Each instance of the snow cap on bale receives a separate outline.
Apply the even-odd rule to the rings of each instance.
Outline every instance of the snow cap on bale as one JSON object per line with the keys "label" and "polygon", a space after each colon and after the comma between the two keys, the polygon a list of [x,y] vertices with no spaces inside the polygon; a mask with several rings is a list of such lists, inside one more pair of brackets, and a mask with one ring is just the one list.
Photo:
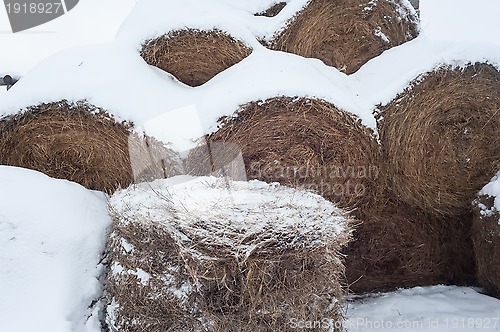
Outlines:
{"label": "snow cap on bale", "polygon": [[350,209],[369,205],[376,197],[378,192],[379,148],[371,130],[364,126],[358,118],[351,114],[341,110],[326,101],[315,99],[283,97],[276,97],[263,101],[251,102],[241,106],[235,116],[220,119],[220,129],[205,138],[202,147],[192,150],[186,162],[186,172],[196,175],[218,174],[218,170],[238,159],[239,152],[243,159],[247,178],[279,183],[292,187],[314,191],[342,207]]}
{"label": "snow cap on bale", "polygon": [[335,332],[341,327],[343,290],[340,283],[344,270],[339,251],[350,240],[350,219],[342,210],[315,194],[257,181],[237,182],[223,178],[182,176],[134,186],[114,194],[110,201],[114,228],[109,241],[112,267],[107,283],[109,298],[106,320],[112,331],[132,330],[165,331],[294,331],[290,319],[313,321],[329,318],[335,323]]}
{"label": "snow cap on bale", "polygon": [[64,101],[29,107],[23,111],[0,119],[0,164],[34,169],[53,177],[74,181],[90,189],[104,191],[110,193],[119,188],[124,188],[134,182],[167,177],[180,173],[179,157],[162,143],[148,137],[142,137],[131,132],[132,124],[124,122],[118,123],[106,111],[83,102],[71,104]]}
{"label": "snow cap on bale", "polygon": [[474,217],[472,229],[472,234],[475,252],[477,268],[477,277],[479,282],[486,290],[491,295],[500,298],[500,202],[499,198],[500,194],[500,173],[497,174],[490,183],[485,186],[480,192],[478,197],[473,204]]}
{"label": "snow cap on bale", "polygon": [[311,0],[302,11],[292,18],[284,30],[277,34],[271,44],[272,49],[288,52],[307,57],[320,59],[326,64],[348,74],[354,73],[365,63],[390,48],[399,45],[416,37],[418,33],[417,15],[413,7],[405,0]]}
{"label": "snow cap on bale", "polygon": [[431,213],[450,216],[461,215],[470,209],[470,203],[478,191],[487,183],[500,167],[500,119],[498,115],[500,107],[500,74],[492,65],[476,63],[462,68],[442,67],[417,79],[403,92],[387,105],[380,107],[378,124],[383,157],[392,189],[399,198],[409,204]]}
{"label": "snow cap on bale", "polygon": [[235,39],[226,33],[217,29],[210,30],[184,29],[174,31],[157,38],[146,41],[142,48],[141,55],[145,61],[149,64],[159,68],[173,75],[180,81],[193,87],[199,86],[207,82],[215,76],[230,67],[244,59],[251,53],[251,49],[241,41]]}
{"label": "snow cap on bale", "polygon": [[402,288],[440,284],[474,284],[475,278],[474,254],[470,237],[470,215],[468,214],[460,218],[450,218],[436,217],[390,198],[386,203],[384,208],[366,215],[355,227],[353,234],[353,240],[343,252],[346,256],[345,264],[346,268],[346,276],[350,292],[361,293],[377,291],[390,291]]}

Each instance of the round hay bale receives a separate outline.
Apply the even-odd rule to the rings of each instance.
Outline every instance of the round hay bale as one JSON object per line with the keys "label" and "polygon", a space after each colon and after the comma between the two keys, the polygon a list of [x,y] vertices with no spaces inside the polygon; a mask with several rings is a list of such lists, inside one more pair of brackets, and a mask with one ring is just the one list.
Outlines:
{"label": "round hay bale", "polygon": [[272,49],[296,54],[301,56],[320,59],[327,65],[332,66],[347,74],[351,74],[355,72],[364,64],[384,51],[414,38],[418,35],[418,17],[398,0],[381,0],[377,1],[361,0],[311,0],[305,8],[290,21],[285,29],[276,36],[271,44]]}
{"label": "round hay bale", "polygon": [[149,40],[142,46],[141,56],[148,64],[159,68],[174,75],[178,80],[190,86],[194,87],[199,86],[207,82],[215,76],[230,67],[239,62],[251,54],[252,50],[242,42],[217,29],[209,30],[184,29],[173,31],[160,37]]}
{"label": "round hay bale", "polygon": [[[105,110],[83,103],[70,104],[64,101],[30,107],[20,113],[0,119],[0,164],[34,169],[55,178],[71,180],[91,189],[113,193],[116,189],[126,187],[135,181],[141,181],[172,176],[181,172],[177,154],[151,138],[142,138],[130,132],[132,124],[123,122],[118,124]],[[162,160],[160,164],[152,162],[152,155],[155,161]],[[150,145],[148,149],[144,148],[146,144]]]}
{"label": "round hay bale", "polygon": [[460,220],[439,218],[398,202],[390,201],[382,210],[365,217],[355,228],[353,235],[353,240],[348,247],[344,250],[347,282],[350,290],[355,293],[363,293],[377,291],[391,291],[402,288],[440,284],[467,285],[475,285],[475,271],[474,256],[470,234],[470,216],[463,216]]}
{"label": "round hay bale", "polygon": [[485,195],[481,195],[478,199],[474,201],[474,217],[472,229],[472,235],[474,246],[477,268],[477,277],[480,284],[486,291],[490,295],[500,298],[500,214],[494,203],[495,197]]}
{"label": "round hay bale", "polygon": [[342,207],[350,209],[370,205],[379,192],[378,179],[380,152],[372,131],[362,124],[358,118],[325,101],[314,99],[282,97],[277,97],[264,101],[252,102],[242,106],[234,117],[227,117],[220,120],[220,129],[206,138],[206,143],[200,148],[192,150],[186,162],[186,172],[196,175],[217,174],[217,170],[232,161],[239,152],[243,156],[247,179],[256,179],[268,182],[277,182],[292,187],[314,191]]}
{"label": "round hay bale", "polygon": [[470,203],[476,194],[492,177],[500,166],[500,73],[492,66],[485,64],[474,64],[464,69],[444,67],[426,75],[415,82],[386,106],[380,107],[379,120],[378,124],[383,155],[392,189],[401,199],[411,205],[432,213],[448,216],[461,215],[470,210]]}
{"label": "round hay bale", "polygon": [[274,17],[281,12],[281,10],[288,4],[285,2],[277,2],[266,10],[262,12],[256,13],[255,16]]}
{"label": "round hay bale", "polygon": [[256,181],[240,182],[211,177],[194,178],[185,176],[137,186],[116,193],[110,200],[114,229],[109,241],[111,264],[107,285],[108,308],[106,321],[112,331],[296,331],[295,322],[328,320],[332,325],[332,331],[341,331],[342,305],[345,294],[340,282],[344,270],[339,251],[350,239],[350,219],[344,212],[318,195]]}

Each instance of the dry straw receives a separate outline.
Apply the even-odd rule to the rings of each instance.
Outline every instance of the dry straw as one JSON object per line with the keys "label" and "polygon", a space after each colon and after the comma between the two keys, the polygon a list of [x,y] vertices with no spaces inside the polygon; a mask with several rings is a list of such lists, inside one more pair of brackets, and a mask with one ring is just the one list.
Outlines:
{"label": "dry straw", "polygon": [[251,49],[242,42],[217,29],[209,30],[183,29],[185,30],[176,30],[157,38],[149,40],[143,45],[141,55],[146,62],[174,75],[178,80],[193,87],[201,85],[207,82],[215,76],[250,55]]}
{"label": "dry straw", "polygon": [[288,52],[307,57],[321,59],[325,64],[335,67],[341,71],[350,74],[356,71],[369,60],[379,55],[384,51],[392,47],[399,45],[416,37],[418,33],[417,17],[397,0],[381,0],[377,1],[359,0],[311,0],[306,7],[293,18],[285,29],[277,35],[271,45],[272,49]]}
{"label": "dry straw", "polygon": [[[184,197],[173,204],[170,196],[176,188],[158,187],[147,188],[147,196],[132,188],[112,198],[114,230],[110,239],[112,271],[109,275],[107,286],[109,301],[107,323],[112,331],[277,331],[295,331],[293,318],[299,322],[328,320],[335,331],[341,331],[343,290],[340,282],[344,270],[338,250],[350,240],[349,218],[340,210],[318,196],[300,192],[287,188],[244,182],[237,184],[223,179],[205,178],[197,182],[207,188],[189,184],[186,194],[190,198],[203,191],[205,196],[219,195],[221,191],[228,193],[216,200],[223,204],[200,200],[197,204],[202,211],[192,210]],[[228,199],[243,194],[245,190],[251,195],[265,195],[266,203],[252,205],[252,199],[244,199],[239,203],[225,205]]]}
{"label": "dry straw", "polygon": [[176,154],[152,138],[142,137],[131,133],[132,123],[118,123],[104,110],[82,102],[73,104],[63,101],[30,107],[20,113],[0,119],[0,164],[28,168],[40,171],[52,177],[66,179],[79,183],[85,187],[110,193],[119,188],[126,187],[136,180],[140,181],[166,177],[177,174],[180,170]]}
{"label": "dry straw", "polygon": [[269,8],[266,10],[262,12],[256,13],[255,16],[273,17],[280,13],[282,9],[286,6],[287,3],[285,2],[277,2],[277,3],[273,5]]}
{"label": "dry straw", "polygon": [[466,215],[460,218],[449,219],[437,217],[393,200],[388,200],[383,209],[373,212],[365,216],[360,224],[356,225],[356,229],[353,235],[354,240],[344,252],[347,256],[345,263],[347,281],[351,292],[360,293],[376,291],[390,291],[399,288],[440,284],[465,284],[469,285],[475,283],[475,269],[474,256],[470,234],[470,216]]}
{"label": "dry straw", "polygon": [[201,147],[191,152],[186,163],[186,172],[197,175],[218,174],[218,170],[229,164],[241,153],[248,179],[256,179],[268,182],[277,182],[291,187],[312,190],[342,207],[350,209],[371,205],[380,189],[377,184],[380,158],[379,148],[371,130],[364,126],[358,118],[351,114],[341,110],[326,101],[303,98],[276,97],[265,101],[252,102],[242,106],[234,117],[227,117],[220,120],[220,129],[206,138]]}
{"label": "dry straw", "polygon": [[475,252],[477,268],[477,277],[479,282],[490,295],[500,298],[500,214],[494,206],[494,201],[495,197],[487,196],[482,195],[474,203],[474,212],[473,231],[472,235]]}
{"label": "dry straw", "polygon": [[415,82],[386,106],[380,107],[379,130],[383,156],[387,167],[387,173],[392,189],[401,199],[411,205],[436,215],[458,216],[470,211],[470,203],[476,194],[492,177],[500,167],[500,73],[492,66],[485,64],[474,64],[463,69],[444,67],[426,75]]}

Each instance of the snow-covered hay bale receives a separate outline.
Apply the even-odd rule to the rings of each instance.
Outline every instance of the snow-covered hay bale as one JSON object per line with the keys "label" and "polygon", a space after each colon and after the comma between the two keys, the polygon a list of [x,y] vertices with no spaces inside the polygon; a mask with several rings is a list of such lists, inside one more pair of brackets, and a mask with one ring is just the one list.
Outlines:
{"label": "snow-covered hay bale", "polygon": [[255,14],[255,16],[274,17],[281,12],[281,10],[285,7],[287,3],[285,2],[277,2],[266,10]]}
{"label": "snow-covered hay bale", "polygon": [[190,86],[199,86],[207,82],[218,74],[249,56],[252,50],[241,41],[237,40],[226,33],[216,29],[210,30],[185,29],[173,31],[160,37],[149,40],[142,47],[141,55],[148,64],[159,68],[173,75],[180,81]]}
{"label": "snow-covered hay bale", "polygon": [[[499,206],[497,197],[483,194],[478,197],[474,202],[474,217],[472,229],[472,234],[475,252],[477,268],[477,277],[479,282],[489,294],[500,298],[500,214],[498,208]],[[497,193],[500,193],[497,182]]]}
{"label": "snow-covered hay bale", "polygon": [[473,284],[475,280],[475,272],[474,257],[470,235],[470,221],[464,216],[461,220],[439,218],[415,209],[399,202],[389,201],[384,209],[369,216],[356,226],[353,235],[353,240],[344,252],[347,256],[345,261],[347,282],[351,291],[357,293],[377,291],[389,291],[401,288],[441,284]]}
{"label": "snow-covered hay bale", "polygon": [[369,60],[379,55],[384,51],[392,47],[399,45],[416,37],[418,33],[418,25],[415,10],[404,0],[311,0],[306,7],[293,18],[284,30],[277,35],[271,45],[273,49],[292,53],[307,57],[320,59],[326,64],[348,74],[353,73]]}
{"label": "snow-covered hay bale", "polygon": [[342,300],[345,292],[340,283],[344,270],[339,251],[350,240],[350,219],[344,212],[318,195],[257,181],[237,182],[222,178],[208,177],[195,178],[184,176],[134,186],[116,193],[110,200],[114,229],[109,241],[111,265],[107,286],[109,305],[107,309],[107,323],[112,331],[295,331],[293,321],[315,321],[330,319],[335,331],[339,331],[342,318]]}
{"label": "snow-covered hay bale", "polygon": [[0,119],[0,164],[27,168],[37,170],[55,178],[71,180],[91,189],[108,192],[112,192],[119,188],[124,188],[135,182],[167,177],[179,174],[180,168],[177,155],[161,143],[147,137],[143,138],[131,133],[131,123],[118,123],[104,110],[85,103],[70,104],[64,101],[29,107],[23,111]]}
{"label": "snow-covered hay bale", "polygon": [[256,179],[268,182],[277,182],[292,187],[314,191],[342,207],[350,209],[370,204],[375,198],[380,189],[377,184],[380,158],[379,147],[370,129],[363,125],[357,117],[339,109],[325,101],[314,99],[282,97],[277,97],[263,101],[253,102],[243,105],[234,117],[228,117],[220,119],[220,129],[207,137],[202,147],[192,151],[186,163],[186,172],[197,175],[213,174],[220,168],[236,158],[238,152],[242,155],[248,179]]}
{"label": "snow-covered hay bale", "polygon": [[383,155],[392,189],[403,201],[427,211],[443,215],[459,215],[470,209],[470,203],[476,194],[492,177],[500,167],[500,119],[498,115],[500,107],[500,74],[492,65],[482,64],[473,64],[464,69],[443,67],[420,78],[387,105],[380,108],[379,130]]}

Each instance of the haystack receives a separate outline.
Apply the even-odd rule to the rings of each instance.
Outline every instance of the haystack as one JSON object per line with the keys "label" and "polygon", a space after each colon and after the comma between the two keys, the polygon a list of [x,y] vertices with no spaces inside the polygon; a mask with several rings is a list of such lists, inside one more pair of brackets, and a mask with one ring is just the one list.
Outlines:
{"label": "haystack", "polygon": [[470,231],[470,215],[466,215],[452,219],[440,218],[393,200],[389,200],[383,209],[366,216],[362,222],[355,226],[352,242],[344,252],[347,256],[345,261],[347,282],[351,291],[355,293],[362,293],[376,291],[390,291],[400,288],[441,284],[470,285],[475,283],[475,268]]}
{"label": "haystack", "polygon": [[28,168],[40,171],[52,177],[66,179],[79,183],[85,187],[110,193],[119,188],[126,187],[135,181],[141,181],[172,176],[180,173],[180,167],[175,153],[159,142],[147,137],[141,137],[131,133],[132,123],[117,123],[106,111],[83,102],[72,104],[62,101],[30,107],[20,113],[0,119],[0,164]]}
{"label": "haystack", "polygon": [[193,87],[201,85],[207,82],[221,72],[239,62],[251,54],[251,49],[241,41],[235,39],[226,33],[217,29],[209,30],[184,29],[174,31],[157,38],[149,40],[142,47],[141,55],[148,64],[159,68],[174,75],[178,80]]}
{"label": "haystack", "polygon": [[305,8],[290,21],[285,29],[276,36],[271,44],[272,49],[296,54],[301,56],[320,59],[326,64],[334,67],[347,74],[353,73],[369,60],[379,55],[384,51],[414,38],[418,35],[418,29],[417,18],[414,12],[397,0],[311,0]]}
{"label": "haystack", "polygon": [[350,239],[349,217],[320,196],[260,182],[234,182],[226,178],[203,177],[195,179],[184,176],[136,186],[115,194],[111,200],[114,229],[110,239],[111,265],[107,286],[109,302],[106,321],[111,331],[294,331],[298,324],[310,321],[322,321],[322,327],[310,331],[324,330],[326,321],[332,326],[332,331],[340,331],[342,319],[342,299],[345,294],[340,283],[344,271],[339,251]]}
{"label": "haystack", "polygon": [[371,130],[364,126],[356,116],[338,109],[330,103],[321,100],[301,98],[277,97],[264,101],[252,102],[242,106],[234,117],[227,117],[220,120],[220,129],[207,137],[202,147],[191,152],[186,163],[186,172],[196,175],[216,174],[216,171],[233,160],[239,151],[242,155],[248,179],[256,179],[268,182],[276,182],[296,188],[312,190],[342,207],[352,209],[371,204],[380,189],[377,184],[380,158],[379,148]]}
{"label": "haystack", "polygon": [[490,295],[500,298],[500,213],[494,205],[495,197],[483,195],[474,201],[473,239],[477,268],[477,277],[479,282]]}
{"label": "haystack", "polygon": [[392,188],[401,199],[411,205],[434,214],[452,216],[461,215],[470,210],[470,203],[476,194],[492,177],[500,167],[500,73],[492,66],[485,64],[473,64],[464,69],[443,67],[419,79],[387,105],[380,108],[379,130],[383,156],[387,167],[387,173]]}
{"label": "haystack", "polygon": [[277,2],[266,10],[262,12],[256,13],[255,16],[274,17],[281,12],[281,10],[288,4],[285,2]]}

